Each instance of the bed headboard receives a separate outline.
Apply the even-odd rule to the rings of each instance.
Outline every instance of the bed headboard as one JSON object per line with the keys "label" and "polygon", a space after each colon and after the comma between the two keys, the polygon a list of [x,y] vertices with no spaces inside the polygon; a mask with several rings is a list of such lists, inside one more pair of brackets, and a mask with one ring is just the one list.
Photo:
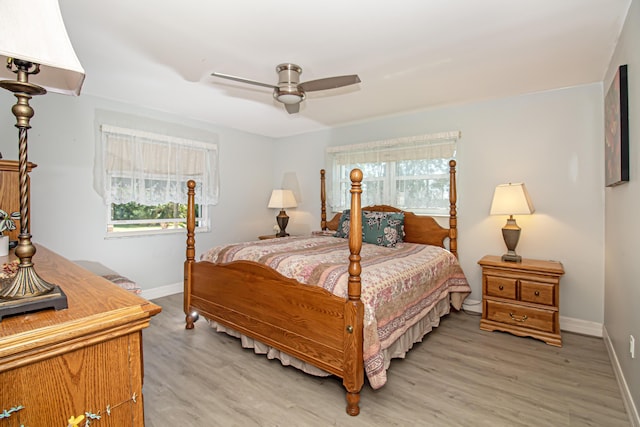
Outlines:
{"label": "bed headboard", "polygon": [[[361,209],[364,211],[404,212],[405,216],[405,236],[404,240],[408,242],[433,245],[443,247],[447,247],[457,258],[457,211],[456,206],[457,200],[456,177],[456,161],[451,159],[449,163],[450,169],[450,184],[449,199],[450,203],[449,220],[449,228],[442,227],[432,216],[419,215],[390,206],[384,205],[366,206]],[[337,230],[341,214],[335,214],[328,222],[326,218],[326,189],[325,170],[321,169],[321,230]],[[448,245],[445,244],[448,238]]]}

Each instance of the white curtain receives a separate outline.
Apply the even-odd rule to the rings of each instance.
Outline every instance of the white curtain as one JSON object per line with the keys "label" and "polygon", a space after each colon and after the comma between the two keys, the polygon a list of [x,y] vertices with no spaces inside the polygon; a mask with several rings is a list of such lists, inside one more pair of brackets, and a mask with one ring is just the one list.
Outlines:
{"label": "white curtain", "polygon": [[96,163],[96,176],[102,176],[101,194],[107,203],[122,203],[135,202],[145,205],[156,205],[172,202],[185,204],[187,200],[187,191],[186,182],[191,179],[196,180],[196,203],[208,205],[217,204],[219,191],[218,172],[218,146],[214,143],[207,143],[107,125],[101,125],[101,139],[102,155],[100,161]]}
{"label": "white curtain", "polygon": [[327,160],[329,171],[327,182],[329,198],[329,205],[335,212],[347,208],[350,200],[350,183],[349,174],[352,168],[360,168],[364,173],[362,201],[363,205],[386,204],[430,214],[444,213],[447,207],[449,172],[448,161],[455,158],[458,140],[461,135],[461,131],[453,131],[396,138],[327,148]]}

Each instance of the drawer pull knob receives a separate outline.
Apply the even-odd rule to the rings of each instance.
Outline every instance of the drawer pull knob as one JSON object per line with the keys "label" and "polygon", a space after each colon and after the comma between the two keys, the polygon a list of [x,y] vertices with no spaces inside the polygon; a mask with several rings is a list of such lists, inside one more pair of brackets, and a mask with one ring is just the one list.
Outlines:
{"label": "drawer pull knob", "polygon": [[502,290],[500,291],[504,290],[504,286],[503,285],[499,285],[499,290]]}
{"label": "drawer pull knob", "polygon": [[509,315],[512,320],[519,322],[525,322],[528,318],[528,316],[526,315],[524,315],[520,318],[516,318],[510,311]]}
{"label": "drawer pull knob", "polygon": [[534,293],[535,296],[540,296],[540,293],[537,289]]}

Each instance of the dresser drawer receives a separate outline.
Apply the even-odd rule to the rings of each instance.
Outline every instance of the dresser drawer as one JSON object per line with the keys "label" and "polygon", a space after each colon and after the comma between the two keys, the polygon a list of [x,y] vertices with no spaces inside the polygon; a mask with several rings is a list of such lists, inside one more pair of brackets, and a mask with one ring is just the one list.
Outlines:
{"label": "dresser drawer", "polygon": [[539,309],[494,301],[488,300],[486,302],[487,314],[486,319],[506,324],[553,333],[555,330],[554,326],[555,316],[555,312],[542,309]]}
{"label": "dresser drawer", "polygon": [[520,301],[530,302],[552,306],[555,306],[555,298],[554,285],[552,284],[543,283],[534,281],[520,280]]}
{"label": "dresser drawer", "polygon": [[486,275],[486,294],[490,296],[512,299],[516,299],[516,287],[517,281],[516,279],[506,278],[496,276]]}

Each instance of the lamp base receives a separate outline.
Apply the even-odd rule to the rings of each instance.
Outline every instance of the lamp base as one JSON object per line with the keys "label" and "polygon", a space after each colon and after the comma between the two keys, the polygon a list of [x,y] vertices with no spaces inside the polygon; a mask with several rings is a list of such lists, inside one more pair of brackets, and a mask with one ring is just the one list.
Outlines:
{"label": "lamp base", "polygon": [[289,220],[289,218],[283,208],[277,216],[276,215],[276,220],[280,230],[276,235],[278,237],[285,237],[290,235],[285,230]]}
{"label": "lamp base", "polygon": [[514,262],[518,263],[522,262],[522,257],[514,253],[515,254],[511,254],[507,253],[502,255],[501,260],[504,262]]}
{"label": "lamp base", "polygon": [[68,308],[67,297],[59,286],[56,285],[51,291],[45,294],[36,296],[18,299],[4,300],[0,299],[0,320],[1,322],[3,317],[48,309],[60,310]]}
{"label": "lamp base", "polygon": [[521,228],[517,225],[515,220],[512,215],[511,215],[506,224],[502,229],[503,238],[508,251],[501,258],[503,262],[521,262],[522,260],[521,256],[517,255],[515,251],[521,232]]}

